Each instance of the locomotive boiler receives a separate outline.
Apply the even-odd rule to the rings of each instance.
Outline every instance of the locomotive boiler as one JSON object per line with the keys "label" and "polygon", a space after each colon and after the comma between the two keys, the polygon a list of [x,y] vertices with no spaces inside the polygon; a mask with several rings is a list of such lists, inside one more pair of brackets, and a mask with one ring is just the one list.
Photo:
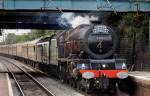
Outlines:
{"label": "locomotive boiler", "polygon": [[[91,24],[84,24],[72,29],[71,29],[67,31],[59,32],[50,37],[48,37],[29,42],[15,44],[7,45],[1,45],[0,47],[0,51],[1,55],[10,57],[30,64],[37,68],[41,69],[43,71],[48,73],[57,75],[60,80],[80,89],[87,91],[85,92],[90,92],[95,89],[109,90],[110,91],[115,92],[116,90],[116,86],[117,82],[119,87],[119,85],[118,81],[123,80],[128,77],[128,71],[126,65],[125,59],[121,58],[117,58],[114,56],[117,46],[118,39],[115,31],[114,31],[109,27],[105,25]],[[14,53],[16,54],[11,54]]]}
{"label": "locomotive boiler", "polygon": [[[117,46],[117,40],[118,40],[115,32],[110,28],[104,25],[97,25],[93,26],[89,25],[82,25],[65,33],[67,34],[65,41],[65,50],[66,48],[65,55],[67,57],[71,55],[71,54],[75,54],[79,56],[76,56],[82,58],[86,59],[91,58],[95,59],[99,59],[110,58],[113,54]],[[81,57],[84,56],[87,55],[87,57]],[[78,55],[80,54],[81,56]]]}

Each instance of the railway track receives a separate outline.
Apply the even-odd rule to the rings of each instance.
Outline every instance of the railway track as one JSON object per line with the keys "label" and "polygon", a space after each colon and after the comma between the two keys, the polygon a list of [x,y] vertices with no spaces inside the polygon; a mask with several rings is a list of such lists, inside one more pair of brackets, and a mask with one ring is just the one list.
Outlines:
{"label": "railway track", "polygon": [[[63,84],[63,85],[59,85],[61,87],[62,86],[63,87],[63,86],[68,86],[68,88],[72,88],[73,90],[76,90],[78,93],[83,94],[81,96],[132,96],[127,93],[123,92],[122,91],[118,90],[116,94],[103,93],[103,92],[101,92],[100,90],[95,90],[95,91],[89,94],[86,93],[84,92],[75,88],[70,87],[71,86],[66,84],[66,85]],[[14,69],[14,70],[17,70],[18,69],[19,70],[21,71],[23,70],[24,71],[24,70],[29,72],[29,74],[32,74],[32,76],[36,77],[38,80],[42,81],[42,84],[43,82],[47,82],[48,81],[48,82],[51,82],[51,81],[48,81],[48,79],[39,79],[39,78],[37,78],[37,74],[33,73],[33,71],[30,70],[25,68],[25,67],[22,66],[22,67],[21,66],[19,67],[19,64],[17,65],[15,64],[14,63],[17,63],[13,61],[9,60],[10,59],[0,58],[1,62],[2,62],[2,60],[6,61],[4,62],[6,66],[6,64],[9,65],[9,64],[7,64],[7,61],[8,63],[11,63],[10,66],[7,67],[11,67],[11,65],[17,68],[17,69]],[[80,96],[80,95],[74,95],[74,93],[71,93],[71,91],[69,91],[70,92],[70,95],[63,95],[63,94],[58,92],[58,94],[57,94],[58,96]],[[55,92],[54,90],[55,90],[55,87],[52,87],[53,89],[49,88],[46,86],[48,89],[53,90]],[[49,83],[46,85],[53,86],[53,85],[55,86],[54,84]],[[38,96],[38,95],[28,95],[28,96]],[[56,96],[56,95],[48,95],[48,96]],[[20,78],[26,78],[26,77],[21,77],[19,76]],[[45,96],[45,95],[40,95],[40,96]],[[40,77],[38,73],[38,77]],[[57,82],[57,84],[61,82]],[[60,88],[59,90],[63,90]],[[22,95],[22,96],[26,96],[26,95]],[[20,69],[20,67],[22,68]],[[60,94],[62,94],[62,95],[60,95]],[[18,72],[21,73],[21,72]],[[1,60],[1,59],[3,59]],[[12,75],[10,74],[12,76]],[[70,90],[68,89],[68,90]],[[25,92],[23,91],[23,92]],[[13,63],[13,64],[12,64]],[[30,72],[29,72],[30,71]],[[51,77],[52,78],[52,77]],[[50,84],[50,85],[49,84]],[[58,85],[57,85],[58,86]],[[18,87],[19,88],[19,87]],[[65,90],[64,90],[65,91]],[[59,94],[59,95],[58,94]],[[20,96],[20,95],[19,95]],[[47,96],[47,95],[46,96]]]}
{"label": "railway track", "polygon": [[[10,76],[11,74],[11,76],[14,80],[18,89],[18,92],[19,90],[21,96],[57,96],[54,94],[49,90],[45,87],[37,80],[29,73],[24,70],[23,69],[12,62],[9,61],[5,59],[2,59],[8,62],[8,65],[7,63],[6,67],[8,70]],[[21,71],[21,72],[18,73],[13,71],[12,68],[14,67]]]}

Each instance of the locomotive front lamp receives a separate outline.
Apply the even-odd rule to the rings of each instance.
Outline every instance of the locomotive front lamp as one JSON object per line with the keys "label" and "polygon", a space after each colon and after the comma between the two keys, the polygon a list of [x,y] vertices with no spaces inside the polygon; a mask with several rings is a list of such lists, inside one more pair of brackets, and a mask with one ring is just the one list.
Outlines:
{"label": "locomotive front lamp", "polygon": [[106,68],[106,64],[104,64],[103,63],[102,68]]}
{"label": "locomotive front lamp", "polygon": [[122,67],[122,69],[127,69],[126,64],[127,63],[123,62]]}

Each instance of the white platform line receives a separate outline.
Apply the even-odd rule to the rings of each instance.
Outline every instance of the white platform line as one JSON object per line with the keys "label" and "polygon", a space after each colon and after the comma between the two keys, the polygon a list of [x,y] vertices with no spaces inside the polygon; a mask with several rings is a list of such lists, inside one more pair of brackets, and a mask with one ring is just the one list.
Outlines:
{"label": "white platform line", "polygon": [[10,81],[8,73],[6,75],[8,83],[8,89],[9,87],[8,91],[9,89],[9,96],[13,96],[12,86],[11,85],[11,81]]}
{"label": "white platform line", "polygon": [[143,77],[141,76],[137,76],[129,74],[131,75],[128,76],[134,77],[138,79],[140,79],[150,81],[150,78]]}

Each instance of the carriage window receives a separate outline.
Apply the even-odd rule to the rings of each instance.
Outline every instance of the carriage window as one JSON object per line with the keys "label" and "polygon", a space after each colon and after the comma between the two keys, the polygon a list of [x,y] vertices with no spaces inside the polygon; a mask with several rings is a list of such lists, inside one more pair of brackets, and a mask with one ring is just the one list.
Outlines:
{"label": "carriage window", "polygon": [[34,53],[36,50],[35,45],[33,48],[34,48]]}
{"label": "carriage window", "polygon": [[64,40],[62,35],[61,37],[60,35],[59,42],[63,42]]}
{"label": "carriage window", "polygon": [[51,42],[51,46],[56,47],[57,45],[57,40],[56,39],[52,39]]}

